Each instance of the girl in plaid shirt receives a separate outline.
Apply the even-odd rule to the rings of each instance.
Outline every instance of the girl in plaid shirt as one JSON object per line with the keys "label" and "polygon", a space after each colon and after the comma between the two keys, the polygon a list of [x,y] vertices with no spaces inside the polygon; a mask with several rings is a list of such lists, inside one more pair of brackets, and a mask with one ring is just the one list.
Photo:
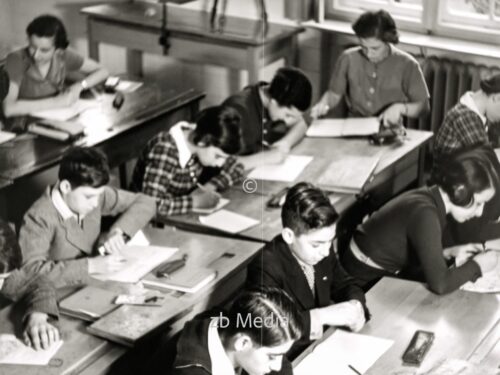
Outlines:
{"label": "girl in plaid shirt", "polygon": [[149,142],[139,159],[133,174],[132,189],[152,196],[157,198],[157,209],[158,215],[168,215],[183,214],[189,212],[194,208],[210,208],[216,206],[220,198],[218,193],[226,189],[242,178],[244,172],[244,168],[233,155],[237,154],[241,149],[240,136],[240,116],[234,109],[222,106],[215,106],[203,110],[199,115],[194,125],[183,121],[176,124],[168,131],[161,132]]}

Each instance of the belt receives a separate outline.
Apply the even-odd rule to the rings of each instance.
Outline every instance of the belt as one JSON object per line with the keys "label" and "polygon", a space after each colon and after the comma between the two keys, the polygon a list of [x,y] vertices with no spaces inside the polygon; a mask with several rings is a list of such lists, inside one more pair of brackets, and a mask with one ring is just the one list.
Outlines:
{"label": "belt", "polygon": [[379,265],[370,258],[363,253],[355,242],[352,238],[349,246],[351,251],[355,258],[359,260],[361,262],[373,268],[375,268],[381,270],[386,270],[381,266]]}

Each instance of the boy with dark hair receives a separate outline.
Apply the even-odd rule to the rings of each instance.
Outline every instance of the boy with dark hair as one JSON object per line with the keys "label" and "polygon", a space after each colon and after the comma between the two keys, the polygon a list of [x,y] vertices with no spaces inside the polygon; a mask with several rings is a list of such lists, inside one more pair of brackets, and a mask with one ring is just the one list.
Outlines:
{"label": "boy with dark hair", "polygon": [[132,190],[140,191],[157,199],[158,214],[164,216],[187,213],[196,208],[211,208],[217,205],[220,198],[218,193],[225,190],[243,177],[244,173],[244,167],[233,154],[239,153],[240,147],[240,116],[235,109],[224,106],[215,106],[203,110],[199,115],[194,125],[183,121],[173,126],[169,131],[161,132],[149,142],[139,159],[134,172]]}
{"label": "boy with dark hair", "polygon": [[333,245],[338,215],[325,194],[319,189],[308,183],[302,182],[292,187],[287,194],[282,211],[283,232],[265,246],[248,267],[247,284],[251,287],[261,285],[279,287],[289,293],[299,307],[304,325],[304,339],[289,352],[289,356],[293,358],[303,350],[310,340],[321,337],[324,325],[333,326],[346,326],[356,332],[362,328],[368,315],[363,291],[355,284],[353,278],[346,273],[338,261]]}
{"label": "boy with dark hair", "polygon": [[[289,67],[283,67],[278,70],[270,83],[262,82],[248,86],[240,92],[233,95],[226,99],[223,104],[235,108],[241,116],[241,136],[243,144],[240,160],[247,170],[259,165],[280,162],[283,158],[296,143],[303,138],[307,127],[302,115],[310,106],[312,98],[312,86],[306,75],[298,69]],[[271,146],[270,150],[262,151]]]}
{"label": "boy with dark hair", "polygon": [[[23,256],[23,267],[8,278],[10,292],[14,295],[21,284],[34,275],[45,275],[59,286],[85,283],[90,273],[104,273],[116,270],[123,266],[122,259],[116,255],[127,239],[131,237],[154,217],[156,210],[156,205],[153,199],[142,194],[136,194],[106,186],[109,179],[109,169],[106,157],[96,149],[75,147],[66,152],[61,161],[58,182],[53,186],[49,186],[46,191],[31,207],[24,216],[19,235],[19,243]],[[122,214],[115,222],[108,233],[101,235],[101,216],[115,216]]]}

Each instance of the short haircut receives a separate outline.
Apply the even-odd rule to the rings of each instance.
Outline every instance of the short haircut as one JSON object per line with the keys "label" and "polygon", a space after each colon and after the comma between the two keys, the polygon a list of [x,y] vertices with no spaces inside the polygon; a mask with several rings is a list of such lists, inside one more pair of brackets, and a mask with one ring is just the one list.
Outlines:
{"label": "short haircut", "polygon": [[[224,339],[228,339],[239,333],[245,333],[252,339],[253,343],[261,347],[273,347],[281,345],[291,341],[297,341],[302,335],[304,330],[299,312],[294,302],[286,292],[278,288],[270,287],[261,287],[263,288],[249,290],[245,291],[234,300],[228,312],[224,315],[227,320],[225,325],[220,324],[219,329]],[[256,326],[255,322],[260,322],[260,326]]]}
{"label": "short haircut", "polygon": [[192,140],[194,144],[208,146],[214,146],[219,148],[227,154],[237,154],[241,149],[240,123],[241,117],[237,111],[233,108],[225,106],[216,106],[207,108],[200,112],[196,120],[196,127],[192,134]]}
{"label": "short haircut", "polygon": [[306,75],[301,70],[290,67],[282,67],[277,71],[272,80],[269,87],[269,94],[272,99],[276,100],[279,106],[286,107],[294,107],[303,112],[307,110],[311,104],[312,96],[312,86],[310,81]]}
{"label": "short haircut", "polygon": [[500,93],[500,74],[496,74],[481,80],[480,83],[480,87],[483,92],[488,95],[490,95]]}
{"label": "short haircut", "polygon": [[105,185],[109,182],[109,168],[106,156],[99,150],[92,148],[74,147],[67,151],[63,156],[60,164],[59,173],[59,180],[66,180],[70,182],[72,189],[75,189],[81,186],[87,186],[96,188]]}
{"label": "short haircut", "polygon": [[433,171],[432,179],[448,196],[453,204],[460,206],[468,206],[473,200],[474,194],[479,193],[487,189],[498,187],[498,176],[493,167],[487,155],[487,149],[480,147],[473,147],[458,152],[451,155],[439,163]]}
{"label": "short haircut", "polygon": [[292,187],[288,192],[281,213],[282,223],[283,227],[290,228],[297,237],[312,230],[319,229],[333,225],[339,217],[326,194],[321,190],[310,183],[300,182]]}
{"label": "short haircut", "polygon": [[388,12],[384,10],[380,10],[376,12],[369,11],[364,13],[353,23],[352,28],[357,37],[365,39],[374,37],[384,42],[395,44],[399,42],[399,34],[394,20]]}
{"label": "short haircut", "polygon": [[22,266],[22,255],[21,250],[18,244],[16,236],[14,232],[7,223],[0,219],[0,273],[6,273],[11,271]]}
{"label": "short haircut", "polygon": [[56,49],[65,49],[68,47],[69,43],[65,27],[60,19],[54,16],[45,14],[47,15],[42,15],[36,18],[30,22],[26,29],[28,37],[35,35],[38,37],[50,37],[54,38],[54,45]]}

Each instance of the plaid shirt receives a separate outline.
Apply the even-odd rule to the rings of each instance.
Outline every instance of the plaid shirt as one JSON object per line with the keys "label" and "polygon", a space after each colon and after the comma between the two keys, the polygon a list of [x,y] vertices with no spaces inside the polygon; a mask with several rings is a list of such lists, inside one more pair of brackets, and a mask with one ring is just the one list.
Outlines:
{"label": "plaid shirt", "polygon": [[477,113],[476,113],[462,103],[458,103],[453,108],[449,110],[436,136],[434,143],[434,150],[433,152],[434,162],[438,161],[454,152],[473,145],[484,145],[490,143],[488,137],[487,128]]}
{"label": "plaid shirt", "polygon": [[[165,131],[160,133],[149,142],[139,159],[134,171],[132,188],[141,191],[146,194],[157,198],[157,214],[164,215],[186,214],[193,208],[193,201],[190,193],[196,189],[204,167],[196,155],[192,155],[184,168],[180,165],[179,152],[175,140],[169,132]],[[244,173],[244,168],[234,156],[229,156],[217,175],[210,179],[209,183],[215,185],[218,191],[223,191],[241,179]]]}

